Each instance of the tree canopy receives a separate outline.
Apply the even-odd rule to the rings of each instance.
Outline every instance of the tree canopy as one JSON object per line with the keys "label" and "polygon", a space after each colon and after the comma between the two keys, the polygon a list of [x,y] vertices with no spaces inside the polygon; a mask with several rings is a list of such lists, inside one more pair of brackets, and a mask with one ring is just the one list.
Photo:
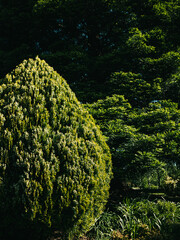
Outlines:
{"label": "tree canopy", "polygon": [[128,102],[122,95],[113,95],[112,97],[108,97],[103,100],[99,100],[94,103],[86,105],[90,112],[94,117],[104,133],[108,138],[108,143],[111,149],[112,156],[113,160],[114,178],[115,183],[126,181],[138,181],[148,175],[150,176],[155,175],[153,181],[160,185],[167,174],[178,179],[180,172],[180,160],[179,162],[180,154],[180,125],[179,121],[180,117],[180,111],[177,104],[170,101],[152,101],[149,106],[141,109],[133,108],[131,106]]}
{"label": "tree canopy", "polygon": [[[33,0],[29,0],[25,3],[20,0],[15,1],[5,1],[1,0],[0,21],[0,27],[1,33],[0,42],[1,76],[4,76],[8,71],[12,69],[24,58],[39,55],[43,58],[67,79],[68,82],[82,101],[93,101],[109,95],[109,88],[105,88],[104,83],[108,85],[112,74],[119,72],[125,76],[133,75],[133,81],[138,83],[141,78],[142,88],[142,93],[147,90],[148,94],[155,90],[154,96],[164,99],[174,99],[170,93],[171,91],[172,81],[179,70],[179,34],[180,4],[179,0],[171,0],[167,1],[155,0],[150,0],[146,1],[142,0],[135,1],[129,0],[96,0],[91,1],[73,0],[54,1],[48,0],[41,1]],[[128,98],[132,104],[131,100],[138,97],[133,95]],[[111,90],[113,94],[116,88]]]}

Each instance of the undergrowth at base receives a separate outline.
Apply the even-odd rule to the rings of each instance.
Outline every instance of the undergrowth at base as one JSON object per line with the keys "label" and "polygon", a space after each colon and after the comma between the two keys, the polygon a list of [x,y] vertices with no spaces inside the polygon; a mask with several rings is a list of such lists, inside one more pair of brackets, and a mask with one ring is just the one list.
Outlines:
{"label": "undergrowth at base", "polygon": [[103,213],[100,218],[89,232],[88,231],[87,238],[95,240],[108,240],[112,239],[116,240],[120,239],[125,240],[178,240],[178,236],[180,236],[180,204],[168,201],[162,200],[153,201],[138,199],[139,198],[131,200],[132,199],[127,199],[117,205],[111,206],[110,209]]}

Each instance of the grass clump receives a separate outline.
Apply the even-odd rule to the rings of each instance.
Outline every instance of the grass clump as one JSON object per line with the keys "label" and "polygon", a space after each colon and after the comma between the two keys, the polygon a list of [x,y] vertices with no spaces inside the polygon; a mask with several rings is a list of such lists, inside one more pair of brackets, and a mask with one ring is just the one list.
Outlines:
{"label": "grass clump", "polygon": [[162,240],[169,239],[176,240],[176,236],[179,234],[178,229],[180,222],[180,204],[168,201],[162,200],[154,201],[134,199],[134,200],[127,199],[123,202],[117,205],[113,206],[111,210],[104,212],[99,220],[91,230],[88,234],[91,238],[96,240],[105,239],[140,240],[158,240]]}

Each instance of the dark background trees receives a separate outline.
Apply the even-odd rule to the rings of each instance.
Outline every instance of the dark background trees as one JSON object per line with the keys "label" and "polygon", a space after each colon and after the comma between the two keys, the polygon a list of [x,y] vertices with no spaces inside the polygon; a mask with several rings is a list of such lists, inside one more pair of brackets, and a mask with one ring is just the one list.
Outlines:
{"label": "dark background trees", "polygon": [[34,0],[30,0],[24,1],[20,0],[16,1],[10,0],[4,1],[6,0],[0,0],[0,70],[0,76],[2,77],[6,74],[11,70],[25,58],[32,55],[35,51],[35,40],[33,32],[34,32],[34,25],[33,14],[32,9],[35,2]]}
{"label": "dark background trees", "polygon": [[[83,101],[92,101],[109,95],[109,92],[115,93],[120,88],[111,84],[110,76],[115,72],[120,72],[127,76],[131,73],[136,74],[141,74],[141,80],[144,84],[149,86],[154,93],[151,99],[156,98],[171,98],[169,93],[171,88],[168,83],[168,90],[167,92],[166,82],[173,82],[169,79],[176,73],[180,63],[179,48],[179,38],[180,2],[171,0],[167,1],[151,0],[146,1],[142,0],[137,1],[127,0],[93,0],[89,1],[77,0],[61,0],[54,1],[48,0],[44,1],[30,0],[24,2],[20,0],[16,1],[5,1],[1,0],[0,3],[1,8],[0,13],[0,29],[1,33],[0,40],[1,77],[16,66],[22,59],[33,56],[38,54],[42,57],[68,80],[69,83],[78,96]],[[125,95],[134,104],[139,104],[140,102],[132,100],[132,96]],[[138,83],[139,75],[133,75],[133,81]],[[154,85],[158,85],[158,89],[154,90]],[[103,84],[109,84],[108,89]],[[146,103],[147,105],[150,98],[148,97]],[[135,93],[133,98],[137,98]]]}

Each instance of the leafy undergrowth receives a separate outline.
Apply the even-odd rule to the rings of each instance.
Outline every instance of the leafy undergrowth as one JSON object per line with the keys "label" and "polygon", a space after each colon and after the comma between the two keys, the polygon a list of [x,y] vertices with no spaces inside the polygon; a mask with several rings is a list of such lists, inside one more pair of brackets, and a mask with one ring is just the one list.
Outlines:
{"label": "leafy undergrowth", "polygon": [[[113,201],[110,201],[105,212],[101,216],[96,223],[87,234],[78,240],[179,240],[180,232],[180,205],[179,201],[176,202],[163,199],[162,197],[154,199],[155,195],[151,200],[141,197],[131,198],[124,198],[120,195],[120,201],[118,202],[113,195]],[[47,240],[61,240],[64,238],[57,233],[52,237]]]}
{"label": "leafy undergrowth", "polygon": [[180,204],[168,201],[162,200],[152,201],[139,199],[137,198],[133,200],[127,199],[121,203],[117,204],[113,206],[102,215],[95,225],[89,232],[86,239],[97,240],[110,240],[114,239],[131,240],[166,240],[164,239],[173,240],[178,240],[180,233]]}

